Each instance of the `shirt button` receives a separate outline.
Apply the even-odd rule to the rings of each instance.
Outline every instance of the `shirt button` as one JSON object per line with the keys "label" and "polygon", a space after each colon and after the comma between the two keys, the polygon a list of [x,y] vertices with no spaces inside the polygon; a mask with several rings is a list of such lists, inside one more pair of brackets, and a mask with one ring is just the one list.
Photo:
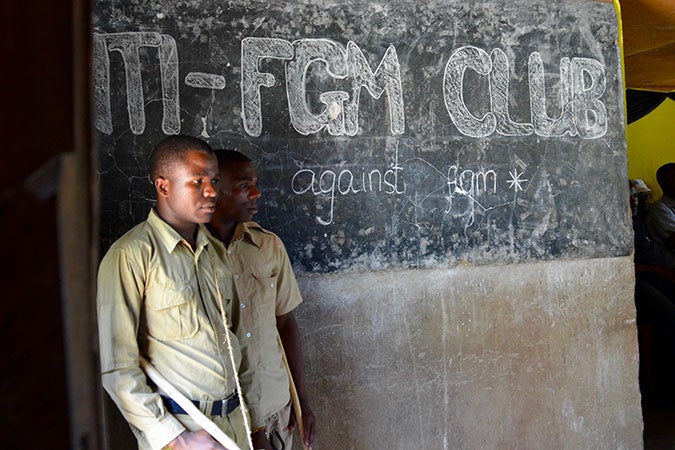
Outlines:
{"label": "shirt button", "polygon": [[246,305],[242,303],[240,306],[241,306],[241,309],[245,309],[246,307]]}
{"label": "shirt button", "polygon": [[245,336],[250,338],[251,337],[251,333],[249,332],[248,332],[245,334],[247,335]]}
{"label": "shirt button", "polygon": [[275,287],[275,283],[273,281],[270,285],[271,288],[274,288]]}
{"label": "shirt button", "polygon": [[234,279],[237,280],[239,279],[239,275],[234,275]]}

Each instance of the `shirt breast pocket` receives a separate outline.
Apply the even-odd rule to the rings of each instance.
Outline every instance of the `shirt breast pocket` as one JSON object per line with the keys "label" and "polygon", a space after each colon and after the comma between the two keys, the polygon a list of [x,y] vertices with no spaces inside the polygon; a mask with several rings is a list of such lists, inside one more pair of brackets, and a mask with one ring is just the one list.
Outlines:
{"label": "shirt breast pocket", "polygon": [[198,325],[196,297],[192,287],[188,285],[180,286],[169,285],[154,288],[146,294],[146,321],[149,335],[159,340],[170,341],[187,339],[196,335],[198,331]]}
{"label": "shirt breast pocket", "polygon": [[257,300],[255,305],[255,309],[260,316],[265,320],[269,321],[272,320],[276,321],[277,282],[279,277],[275,276],[264,276],[259,273],[253,273],[253,278],[256,284]]}

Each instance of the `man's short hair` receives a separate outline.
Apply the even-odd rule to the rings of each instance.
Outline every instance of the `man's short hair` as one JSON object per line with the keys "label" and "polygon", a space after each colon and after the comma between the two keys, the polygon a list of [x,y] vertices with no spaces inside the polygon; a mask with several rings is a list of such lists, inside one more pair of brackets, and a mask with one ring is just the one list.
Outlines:
{"label": "man's short hair", "polygon": [[217,149],[213,151],[217,158],[220,171],[225,168],[230,164],[236,162],[252,162],[250,158],[244,154],[240,152],[235,150],[225,149]]}
{"label": "man's short hair", "polygon": [[159,177],[165,177],[169,175],[175,165],[183,162],[187,153],[191,151],[198,151],[213,154],[212,148],[204,141],[195,137],[184,135],[174,135],[166,138],[159,142],[154,148],[150,157],[150,175],[153,182]]}
{"label": "man's short hair", "polygon": [[[663,165],[659,167],[656,173],[656,178],[659,185],[662,189],[666,187],[669,183],[668,179],[672,180],[675,175],[675,163],[671,162]],[[670,181],[670,185],[672,185],[673,181]]]}

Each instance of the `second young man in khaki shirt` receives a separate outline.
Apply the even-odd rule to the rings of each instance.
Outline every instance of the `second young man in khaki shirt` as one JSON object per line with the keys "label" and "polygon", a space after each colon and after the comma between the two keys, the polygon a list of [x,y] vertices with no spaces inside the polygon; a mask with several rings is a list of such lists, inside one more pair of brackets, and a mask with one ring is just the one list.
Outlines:
{"label": "second young man in khaki shirt", "polygon": [[296,423],[289,393],[289,381],[277,337],[277,332],[281,339],[298,394],[304,427],[303,444],[310,448],[314,439],[315,418],[309,406],[305,387],[299,331],[292,311],[302,300],[284,245],[278,237],[251,220],[257,212],[257,200],[262,196],[256,185],[258,178],[250,159],[241,153],[229,150],[216,150],[221,176],[219,198],[212,221],[207,225],[212,234],[224,244],[216,249],[225,263],[222,267],[230,268],[233,273],[223,273],[221,277],[233,279],[233,289],[225,295],[238,307],[233,308],[233,320],[241,347],[243,360],[240,375],[242,387],[249,409],[252,425],[252,439],[255,449],[291,449],[293,432]]}

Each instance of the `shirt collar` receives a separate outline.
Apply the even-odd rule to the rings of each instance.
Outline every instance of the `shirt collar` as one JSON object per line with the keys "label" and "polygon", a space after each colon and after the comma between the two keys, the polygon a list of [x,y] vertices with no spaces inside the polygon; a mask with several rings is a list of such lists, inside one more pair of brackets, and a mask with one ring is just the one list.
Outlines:
{"label": "shirt collar", "polygon": [[[158,215],[154,208],[149,211],[147,222],[155,231],[159,239],[169,252],[173,252],[177,245],[184,241],[184,238]],[[203,224],[198,224],[198,228],[196,240],[196,248],[192,250],[196,253],[200,249],[207,246],[209,241],[206,235],[206,230]]]}
{"label": "shirt collar", "polygon": [[263,229],[256,222],[250,221],[248,222],[243,222],[238,224],[233,235],[232,242],[245,239],[257,247],[261,249],[262,243],[256,235],[251,232],[252,229]]}

